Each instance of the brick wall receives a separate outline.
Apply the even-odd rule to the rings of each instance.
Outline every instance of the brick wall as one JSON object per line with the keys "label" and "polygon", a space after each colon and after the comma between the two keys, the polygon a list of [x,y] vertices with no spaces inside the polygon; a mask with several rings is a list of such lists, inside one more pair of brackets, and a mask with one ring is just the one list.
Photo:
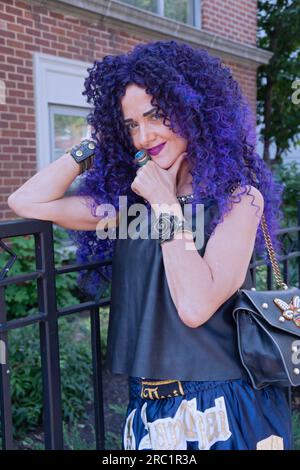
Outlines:
{"label": "brick wall", "polygon": [[256,16],[257,8],[257,4],[256,0],[201,0],[202,10],[202,28],[206,30],[235,41],[255,45],[256,43],[256,35],[257,21]]}
{"label": "brick wall", "polygon": [[225,63],[230,67],[233,73],[234,78],[238,81],[242,89],[243,93],[247,98],[255,115],[256,113],[256,102],[257,98],[256,77],[257,73],[256,68],[252,66],[248,66],[244,64],[242,65],[237,64],[236,62],[226,61]]}
{"label": "brick wall", "polygon": [[[256,46],[257,18],[257,0],[201,0],[202,29],[231,40],[242,43]],[[244,93],[248,99],[254,112],[256,111],[256,67],[229,61],[224,61],[227,65],[231,67],[233,72],[234,77],[238,80]]]}
{"label": "brick wall", "polygon": [[[96,23],[51,10],[47,6],[30,2],[14,0],[5,0],[0,3],[0,80],[4,81],[6,89],[5,102],[1,104],[0,123],[2,131],[0,146],[1,157],[0,166],[0,214],[2,219],[8,219],[15,216],[7,205],[7,196],[36,172],[36,147],[33,77],[33,51],[92,63],[96,59],[108,54],[116,54],[128,51],[136,44],[145,41],[142,37],[138,37],[105,25],[106,22]],[[255,3],[250,0],[234,0],[236,8],[228,7],[225,14],[223,4],[233,5],[233,0],[203,0],[203,29],[219,33],[227,37],[249,43],[255,44]],[[256,90],[255,70],[236,63],[228,63],[242,86],[244,92],[255,110]]]}

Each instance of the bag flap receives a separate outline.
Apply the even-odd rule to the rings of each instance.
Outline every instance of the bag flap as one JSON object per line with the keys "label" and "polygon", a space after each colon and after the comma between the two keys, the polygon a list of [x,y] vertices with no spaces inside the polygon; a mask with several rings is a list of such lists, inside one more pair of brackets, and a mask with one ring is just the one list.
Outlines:
{"label": "bag flap", "polygon": [[[255,314],[260,315],[271,325],[282,330],[293,334],[300,337],[300,288],[293,287],[286,290],[255,291],[242,289],[239,291],[237,300],[233,310],[234,317],[239,309],[249,310]],[[294,306],[292,308],[294,319],[290,320],[286,319],[282,321],[278,319],[282,316],[284,310],[290,309],[291,304],[294,296],[299,298],[296,302],[298,308]],[[268,308],[263,308],[262,304],[267,304]],[[277,298],[278,305],[273,301]],[[298,321],[299,326],[297,326],[294,320]]]}

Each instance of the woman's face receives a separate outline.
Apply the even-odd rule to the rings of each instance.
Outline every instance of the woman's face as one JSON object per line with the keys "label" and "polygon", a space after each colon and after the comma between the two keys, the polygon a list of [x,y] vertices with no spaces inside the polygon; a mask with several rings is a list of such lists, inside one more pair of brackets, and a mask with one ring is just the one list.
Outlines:
{"label": "woman's face", "polygon": [[[159,110],[157,113],[151,104],[151,96],[147,94],[143,88],[133,84],[127,86],[125,95],[121,98],[121,105],[125,124],[132,138],[133,144],[137,150],[146,149],[150,149],[161,144],[165,143],[165,145],[157,155],[151,155],[152,160],[162,168],[167,169],[173,164],[180,154],[187,150],[187,140],[172,132],[172,130],[163,124],[163,118]],[[149,114],[146,112],[153,110]],[[145,112],[148,115],[144,116]]]}

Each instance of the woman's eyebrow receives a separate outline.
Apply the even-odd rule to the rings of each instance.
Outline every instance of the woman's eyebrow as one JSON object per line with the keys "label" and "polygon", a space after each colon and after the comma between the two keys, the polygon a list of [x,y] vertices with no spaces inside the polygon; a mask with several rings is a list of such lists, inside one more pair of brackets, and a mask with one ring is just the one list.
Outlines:
{"label": "woman's eyebrow", "polygon": [[[153,108],[147,111],[148,112],[143,113],[143,116],[146,116],[150,114],[157,109],[155,108]],[[130,118],[128,118],[124,120],[125,124],[127,122],[130,122],[134,120]]]}

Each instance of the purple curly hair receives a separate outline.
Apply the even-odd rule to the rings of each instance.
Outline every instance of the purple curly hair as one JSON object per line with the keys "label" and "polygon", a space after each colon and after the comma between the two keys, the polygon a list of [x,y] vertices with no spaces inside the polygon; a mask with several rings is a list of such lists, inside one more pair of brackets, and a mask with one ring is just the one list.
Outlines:
{"label": "purple curly hair", "polygon": [[[172,131],[187,139],[187,152],[192,166],[194,203],[200,203],[205,198],[210,197],[216,200],[219,209],[215,218],[205,230],[208,236],[212,234],[218,223],[222,222],[225,214],[232,208],[232,204],[241,200],[240,196],[246,192],[251,195],[250,184],[260,190],[264,198],[264,212],[270,235],[276,254],[281,251],[282,245],[275,233],[284,217],[280,208],[284,186],[274,179],[271,171],[255,150],[255,119],[248,102],[242,94],[239,84],[232,76],[230,68],[221,63],[221,59],[210,55],[207,51],[171,40],[139,44],[130,53],[114,56],[108,55],[88,69],[89,74],[84,84],[88,103],[93,102],[93,111],[86,117],[93,130],[92,137],[97,141],[95,162],[92,168],[86,172],[75,194],[92,196],[92,202],[89,206],[93,214],[98,204],[111,203],[117,210],[119,196],[126,195],[130,204],[145,201],[131,190],[131,184],[137,171],[132,158],[137,150],[134,146],[131,137],[124,124],[120,101],[126,90],[127,85],[133,83],[144,88],[147,93],[152,96],[151,104],[160,110]],[[100,240],[94,231],[78,231],[68,230],[69,235],[77,246],[77,261],[100,260],[112,256],[115,243],[113,239]],[[91,273],[90,292],[98,292],[103,274],[107,280],[111,275],[111,266],[105,266]],[[262,229],[259,224],[255,244],[256,252],[268,260]],[[228,191],[236,182],[240,183],[240,192],[234,196]]]}

